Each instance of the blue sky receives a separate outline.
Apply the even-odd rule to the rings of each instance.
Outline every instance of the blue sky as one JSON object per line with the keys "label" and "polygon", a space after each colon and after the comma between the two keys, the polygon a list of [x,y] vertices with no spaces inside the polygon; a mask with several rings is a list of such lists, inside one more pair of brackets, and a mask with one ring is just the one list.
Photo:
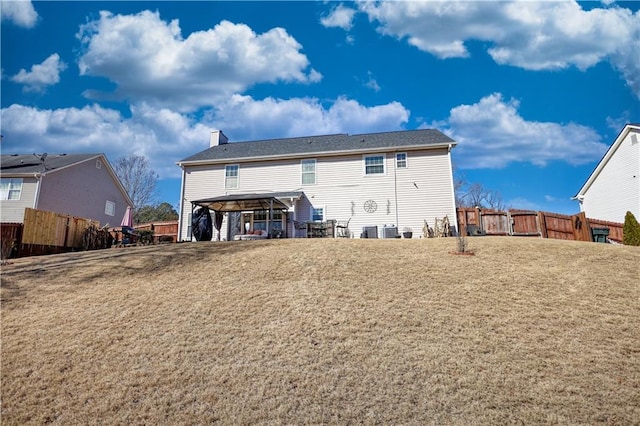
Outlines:
{"label": "blue sky", "polygon": [[231,142],[297,136],[438,128],[459,142],[451,154],[456,169],[467,180],[500,192],[508,207],[571,213],[579,211],[577,202],[571,200],[626,122],[640,122],[640,2],[595,2],[551,1],[498,2],[486,1],[450,2],[421,1],[373,2],[259,2],[173,1],[115,2],[1,1],[1,48],[1,148],[3,153],[75,153],[104,152],[111,161],[130,153],[145,155],[160,175],[160,201],[179,204],[180,170],[175,162],[207,148],[210,130],[221,129]]}

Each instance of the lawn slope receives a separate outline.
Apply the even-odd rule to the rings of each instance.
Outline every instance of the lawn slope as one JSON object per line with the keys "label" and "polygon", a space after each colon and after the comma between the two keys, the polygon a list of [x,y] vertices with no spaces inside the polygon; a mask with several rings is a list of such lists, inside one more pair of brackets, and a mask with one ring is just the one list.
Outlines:
{"label": "lawn slope", "polygon": [[501,424],[506,423],[637,424],[640,420],[640,256],[639,248],[530,238],[482,237],[468,240],[475,256],[454,256],[455,239],[405,240],[275,240],[223,243],[191,243],[100,251],[16,260],[2,269],[1,424],[81,423],[130,424],[280,423],[289,424],[347,423],[388,424]]}

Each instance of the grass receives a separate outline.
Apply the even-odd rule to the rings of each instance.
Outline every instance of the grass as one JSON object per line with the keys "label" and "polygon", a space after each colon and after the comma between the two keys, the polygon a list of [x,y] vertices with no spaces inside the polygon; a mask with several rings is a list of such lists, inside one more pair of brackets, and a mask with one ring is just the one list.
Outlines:
{"label": "grass", "polygon": [[217,422],[227,424],[502,424],[507,423],[640,424],[640,252],[639,248],[532,238],[484,237],[468,239],[475,256],[455,256],[456,239],[402,240],[284,240],[164,245],[19,259],[2,269],[1,424],[200,424]]}

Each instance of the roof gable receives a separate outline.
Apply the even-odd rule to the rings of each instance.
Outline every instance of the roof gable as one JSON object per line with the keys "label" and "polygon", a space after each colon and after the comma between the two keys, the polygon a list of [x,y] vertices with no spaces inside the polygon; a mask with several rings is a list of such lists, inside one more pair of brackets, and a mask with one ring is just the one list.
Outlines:
{"label": "roof gable", "polygon": [[177,164],[207,162],[226,160],[237,160],[259,158],[339,154],[349,152],[363,152],[382,149],[406,149],[412,147],[419,147],[423,148],[456,145],[455,141],[437,130],[431,129],[388,132],[350,135],[346,134],[339,134],[263,140],[227,143],[211,147],[182,160]]}
{"label": "roof gable", "polygon": [[[613,156],[619,147],[631,131],[640,132],[640,124],[631,123],[626,125],[625,126],[618,135],[613,143],[609,148],[576,195],[571,198],[581,200],[593,183],[595,181],[606,165]],[[636,137],[640,138],[640,134]]]}
{"label": "roof gable", "polygon": [[63,169],[77,165],[93,159],[100,159],[111,177],[114,183],[123,195],[128,204],[133,206],[133,203],[122,183],[111,166],[104,154],[100,153],[92,154],[49,154],[42,162],[41,158],[34,154],[4,154],[0,156],[0,176],[5,176],[20,177],[38,175],[47,175]]}

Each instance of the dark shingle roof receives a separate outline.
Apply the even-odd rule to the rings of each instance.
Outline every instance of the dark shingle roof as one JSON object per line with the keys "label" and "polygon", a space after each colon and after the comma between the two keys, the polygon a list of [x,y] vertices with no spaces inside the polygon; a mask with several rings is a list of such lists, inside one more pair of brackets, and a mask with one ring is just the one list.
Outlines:
{"label": "dark shingle roof", "polygon": [[223,160],[251,158],[322,154],[338,153],[352,151],[363,151],[374,150],[383,148],[400,149],[411,147],[425,147],[451,144],[456,145],[455,141],[437,130],[431,129],[423,130],[401,131],[352,135],[340,134],[264,140],[228,143],[212,147],[184,159],[179,162],[197,162],[211,160]]}
{"label": "dark shingle roof", "polygon": [[44,161],[44,167],[42,162],[39,157],[33,154],[1,154],[0,171],[4,174],[24,174],[43,173],[52,171],[58,169],[93,158],[100,156],[102,154],[51,154],[47,155]]}

